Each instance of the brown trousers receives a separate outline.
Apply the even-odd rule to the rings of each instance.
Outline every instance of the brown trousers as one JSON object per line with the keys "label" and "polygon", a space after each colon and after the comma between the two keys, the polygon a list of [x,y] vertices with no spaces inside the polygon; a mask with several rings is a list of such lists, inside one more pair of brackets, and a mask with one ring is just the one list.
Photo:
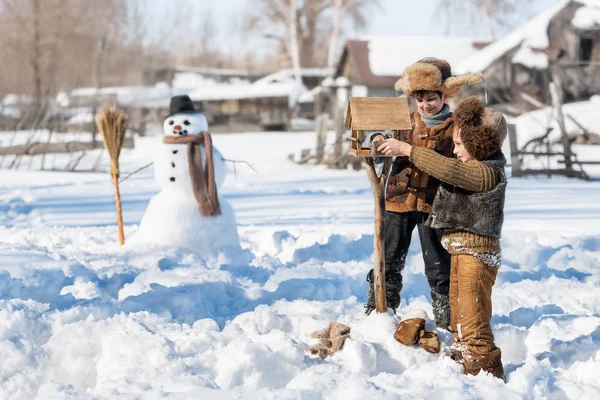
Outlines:
{"label": "brown trousers", "polygon": [[450,299],[451,329],[454,339],[454,344],[450,356],[464,365],[466,374],[476,375],[482,370],[489,372],[500,379],[504,378],[500,349],[496,347],[491,327],[492,307],[492,288],[496,279],[498,268],[487,266],[472,255],[464,254],[459,255],[453,254],[451,258],[450,287],[449,295]]}

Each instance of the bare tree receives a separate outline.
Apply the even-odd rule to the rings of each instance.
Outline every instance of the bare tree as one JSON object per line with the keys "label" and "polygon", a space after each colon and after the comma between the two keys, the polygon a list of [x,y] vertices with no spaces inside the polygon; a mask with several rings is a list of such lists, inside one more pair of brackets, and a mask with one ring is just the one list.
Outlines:
{"label": "bare tree", "polygon": [[292,61],[295,78],[298,83],[302,83],[302,78],[300,68],[301,67],[297,34],[298,34],[298,28],[296,0],[290,0],[289,32],[290,36],[289,41],[290,42],[289,49]]}
{"label": "bare tree", "polygon": [[446,28],[447,34],[450,34],[455,24],[461,27],[468,26],[474,28],[479,26],[480,17],[482,18],[490,41],[496,39],[497,28],[507,26],[507,22],[516,15],[518,10],[522,10],[526,2],[515,0],[440,0],[438,3],[437,14],[445,17],[447,21]]}
{"label": "bare tree", "polygon": [[[321,45],[322,38],[329,37],[331,42],[331,35],[335,25],[335,19],[339,17],[338,30],[345,21],[359,28],[365,25],[366,13],[368,9],[379,5],[379,0],[342,0],[340,7],[336,7],[335,0],[295,0],[296,12],[296,33],[298,41],[300,65],[305,68],[326,65],[329,52],[327,47]],[[279,51],[283,51],[292,60],[292,52],[289,44],[292,33],[289,29],[290,0],[256,0],[248,11],[250,16],[247,20],[246,31],[275,41],[279,43]],[[337,43],[338,32],[335,35]]]}

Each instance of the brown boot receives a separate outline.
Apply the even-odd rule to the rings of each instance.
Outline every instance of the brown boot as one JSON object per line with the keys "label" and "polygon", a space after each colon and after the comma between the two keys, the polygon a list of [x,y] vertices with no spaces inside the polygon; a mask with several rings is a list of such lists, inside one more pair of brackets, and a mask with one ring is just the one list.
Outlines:
{"label": "brown boot", "polygon": [[464,362],[465,374],[478,375],[481,370],[485,371],[500,379],[505,380],[503,367],[501,359],[501,350],[497,348],[496,349],[487,354],[481,354],[483,355],[465,357]]}
{"label": "brown boot", "polygon": [[456,362],[460,364],[464,364],[463,356],[462,352],[461,345],[457,343],[455,343],[451,346],[450,351],[450,358],[454,360]]}

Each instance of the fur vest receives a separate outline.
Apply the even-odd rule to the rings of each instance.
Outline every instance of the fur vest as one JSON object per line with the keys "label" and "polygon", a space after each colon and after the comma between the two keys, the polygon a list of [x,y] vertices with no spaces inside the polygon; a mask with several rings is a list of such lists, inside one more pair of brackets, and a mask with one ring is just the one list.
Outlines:
{"label": "fur vest", "polygon": [[504,217],[504,206],[507,181],[504,169],[506,160],[502,152],[497,152],[490,160],[480,161],[498,171],[499,183],[491,190],[484,192],[471,192],[449,184],[442,183],[439,188],[438,193],[433,204],[433,210],[425,225],[438,229],[449,229],[469,232],[480,235],[500,238]]}
{"label": "fur vest", "polygon": [[[409,161],[409,157],[396,157],[387,181],[385,199],[387,211],[402,212],[420,211],[427,213],[431,212],[434,199],[440,181],[417,168]],[[453,129],[453,118],[449,117],[439,125],[431,128],[425,125],[417,111],[412,114],[413,124],[413,129],[405,133],[402,139],[413,146],[420,146],[429,148],[447,157],[452,157],[453,145],[452,135]]]}

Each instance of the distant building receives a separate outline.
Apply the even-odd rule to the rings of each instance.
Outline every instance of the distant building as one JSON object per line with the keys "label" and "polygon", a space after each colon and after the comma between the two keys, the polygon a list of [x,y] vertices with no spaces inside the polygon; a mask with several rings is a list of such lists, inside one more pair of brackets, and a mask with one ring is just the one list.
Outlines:
{"label": "distant building", "polygon": [[169,67],[146,70],[144,73],[144,85],[152,86],[158,83],[164,82],[171,86],[182,87],[180,86],[193,87],[208,81],[216,83],[224,83],[226,84],[240,82],[244,82],[251,83],[263,77],[265,74],[257,73],[253,73],[243,70],[197,67],[185,67]]}
{"label": "distant building", "polygon": [[[535,101],[547,104],[551,102],[548,86],[554,73],[561,79],[565,102],[582,100],[600,92],[600,2],[588,0],[563,0],[557,5],[535,17],[523,26],[501,38],[457,65],[455,69],[456,73],[479,72],[484,74],[489,103],[506,112],[516,114],[537,108]],[[484,94],[480,87],[468,87],[462,92]]]}
{"label": "distant building", "polygon": [[349,80],[351,87],[350,96],[391,97],[399,95],[394,88],[395,83],[401,75],[404,69],[422,58],[433,57],[444,59],[453,67],[465,59],[477,53],[485,44],[470,37],[438,36],[377,36],[363,39],[347,40],[335,73],[335,77],[345,77]]}
{"label": "distant building", "polygon": [[188,93],[198,108],[203,110],[209,121],[209,125],[213,131],[266,130],[288,130],[298,109],[298,98],[310,89],[318,87],[322,80],[332,72],[326,69],[309,68],[300,70],[302,83],[297,82],[293,70],[287,69],[271,74],[251,83],[246,82],[200,87]]}

